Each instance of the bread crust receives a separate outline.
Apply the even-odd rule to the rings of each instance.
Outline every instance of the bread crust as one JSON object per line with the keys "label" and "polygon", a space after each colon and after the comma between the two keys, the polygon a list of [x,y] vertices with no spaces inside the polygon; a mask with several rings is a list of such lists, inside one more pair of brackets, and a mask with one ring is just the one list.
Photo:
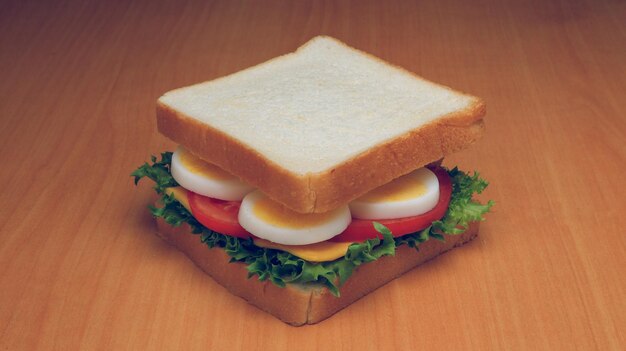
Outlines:
{"label": "bread crust", "polygon": [[477,98],[467,109],[455,112],[372,148],[331,169],[317,173],[301,175],[289,171],[237,140],[214,128],[176,111],[161,102],[157,102],[157,124],[159,132],[190,150],[195,154],[237,176],[259,189],[275,200],[296,211],[304,213],[325,212],[334,209],[351,201],[371,190],[424,165],[442,158],[447,155],[465,148],[480,138],[485,130],[482,117],[485,113],[485,104]]}
{"label": "bread crust", "polygon": [[335,297],[323,286],[305,286],[289,284],[283,289],[267,281],[262,282],[255,278],[247,279],[247,269],[243,263],[228,263],[230,258],[222,249],[216,248],[210,249],[200,240],[198,235],[191,235],[190,227],[186,224],[176,227],[171,226],[157,217],[158,235],[164,240],[184,253],[201,269],[232,293],[289,324],[296,326],[319,323],[372,291],[403,274],[416,266],[474,238],[478,235],[479,222],[473,222],[465,233],[455,236],[446,236],[446,241],[430,240],[420,245],[418,251],[405,245],[398,248],[395,256],[386,256],[358,267],[353,274],[341,288],[341,297]]}

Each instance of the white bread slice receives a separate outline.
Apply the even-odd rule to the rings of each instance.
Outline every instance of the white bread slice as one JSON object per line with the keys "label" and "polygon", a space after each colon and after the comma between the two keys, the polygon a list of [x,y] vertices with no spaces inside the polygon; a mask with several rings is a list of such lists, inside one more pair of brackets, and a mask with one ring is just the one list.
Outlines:
{"label": "white bread slice", "polygon": [[159,131],[203,158],[242,178],[285,205],[299,212],[324,212],[342,205],[372,189],[422,166],[468,146],[482,135],[485,106],[481,100],[433,83],[328,37],[316,37],[294,52],[225,77],[168,92],[158,100],[157,117]]}
{"label": "white bread slice", "polygon": [[242,263],[229,263],[229,256],[220,248],[209,249],[200,239],[198,235],[192,235],[187,224],[174,228],[157,217],[158,234],[161,238],[187,255],[189,259],[221,285],[234,294],[285,322],[295,326],[317,323],[331,316],[367,294],[424,262],[471,240],[477,236],[480,222],[473,222],[465,233],[455,236],[446,236],[446,242],[431,239],[420,245],[418,251],[405,245],[398,248],[395,256],[385,256],[375,261],[358,267],[353,274],[340,289],[341,297],[334,297],[323,285],[304,285],[288,284],[285,288],[281,288],[267,281],[261,282],[255,277],[248,279],[246,266]]}

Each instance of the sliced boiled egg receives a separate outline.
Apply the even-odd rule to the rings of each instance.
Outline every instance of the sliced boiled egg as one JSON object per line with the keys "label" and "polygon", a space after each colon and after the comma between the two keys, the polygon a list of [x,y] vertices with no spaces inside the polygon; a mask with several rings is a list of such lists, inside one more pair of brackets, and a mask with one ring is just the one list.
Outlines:
{"label": "sliced boiled egg", "polygon": [[347,205],[325,213],[317,213],[303,214],[293,211],[274,201],[258,190],[245,196],[240,207],[238,217],[240,225],[249,232],[258,237],[275,243],[289,245],[305,245],[325,241],[339,234],[345,230],[351,221],[350,211]]}
{"label": "sliced boiled egg", "polygon": [[428,212],[436,206],[439,200],[439,182],[437,177],[432,171],[427,168],[420,168],[408,174],[398,178],[386,184],[367,193],[349,204],[350,210],[354,218],[375,220],[384,219],[391,219],[415,216]]}
{"label": "sliced boiled egg", "polygon": [[194,192],[209,197],[229,201],[240,201],[247,193],[251,192],[254,188],[237,177],[227,172],[215,165],[208,163],[194,155],[183,147],[179,146],[173,154],[171,165],[171,173],[174,179],[183,187]]}

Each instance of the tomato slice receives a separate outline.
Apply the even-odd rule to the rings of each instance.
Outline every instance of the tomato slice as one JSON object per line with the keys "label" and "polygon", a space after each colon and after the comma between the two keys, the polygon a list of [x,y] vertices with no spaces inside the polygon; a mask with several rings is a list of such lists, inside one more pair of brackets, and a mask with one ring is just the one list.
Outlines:
{"label": "tomato slice", "polygon": [[352,219],[352,221],[345,231],[329,240],[335,242],[360,242],[382,236],[379,232],[374,229],[373,222],[378,222],[388,227],[395,237],[400,236],[422,230],[426,228],[434,221],[441,219],[447,211],[451,196],[452,190],[452,186],[450,178],[446,170],[440,167],[434,166],[429,166],[439,180],[440,192],[440,197],[436,206],[430,211],[420,215],[409,217],[395,219],[379,220],[374,220]]}
{"label": "tomato slice", "polygon": [[241,226],[238,221],[238,213],[241,202],[237,201],[227,201],[211,198],[188,191],[188,198],[192,214],[201,224],[210,229],[220,233],[241,238],[248,238],[253,236]]}

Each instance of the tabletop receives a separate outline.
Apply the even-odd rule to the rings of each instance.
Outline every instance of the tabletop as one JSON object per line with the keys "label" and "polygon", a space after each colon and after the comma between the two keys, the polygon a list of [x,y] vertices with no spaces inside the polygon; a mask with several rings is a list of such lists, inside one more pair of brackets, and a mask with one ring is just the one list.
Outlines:
{"label": "tabletop", "polygon": [[[626,188],[619,179],[626,171],[626,2],[620,1],[441,1],[132,1],[0,1],[0,161],[0,327],[0,350],[55,349],[366,349],[624,349],[626,345]],[[320,324],[297,328],[288,326],[230,294],[155,235],[155,224],[146,207],[154,198],[148,183],[135,187],[129,173],[152,155],[176,146],[156,131],[155,101],[165,91],[232,73],[290,51],[318,34],[329,35],[427,78],[483,98],[487,102],[486,136],[470,148],[446,158],[445,164],[479,172],[491,185],[479,198],[496,200],[476,240],[411,271]]]}

